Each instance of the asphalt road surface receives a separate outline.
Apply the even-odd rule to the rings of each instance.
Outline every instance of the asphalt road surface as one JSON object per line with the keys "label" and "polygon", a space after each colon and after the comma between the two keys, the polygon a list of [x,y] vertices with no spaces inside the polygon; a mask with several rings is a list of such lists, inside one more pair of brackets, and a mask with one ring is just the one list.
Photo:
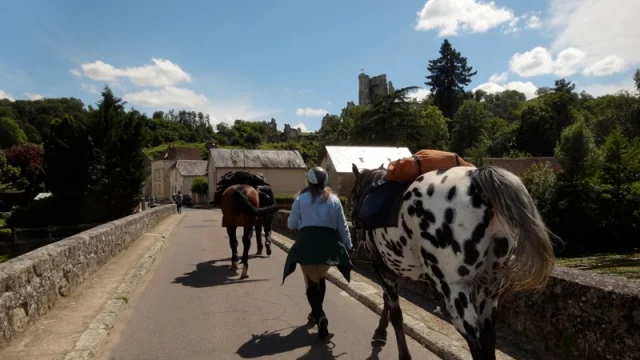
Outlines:
{"label": "asphalt road surface", "polygon": [[[323,342],[317,339],[317,327],[307,324],[306,317],[310,310],[305,293],[303,278],[299,266],[281,287],[285,252],[274,246],[271,257],[254,256],[257,248],[254,236],[251,247],[248,279],[238,280],[241,269],[236,273],[228,270],[230,253],[226,231],[221,226],[221,214],[219,210],[198,210],[184,209],[185,216],[154,267],[129,301],[129,310],[121,315],[118,323],[98,358],[104,360],[210,360],[263,358],[272,359],[397,359],[397,347],[392,326],[388,327],[388,343],[382,348],[372,346],[370,340],[380,317],[328,281],[324,305],[329,321],[329,339]],[[410,338],[406,337],[414,359],[440,359]],[[237,234],[240,241],[242,230],[238,228]]]}

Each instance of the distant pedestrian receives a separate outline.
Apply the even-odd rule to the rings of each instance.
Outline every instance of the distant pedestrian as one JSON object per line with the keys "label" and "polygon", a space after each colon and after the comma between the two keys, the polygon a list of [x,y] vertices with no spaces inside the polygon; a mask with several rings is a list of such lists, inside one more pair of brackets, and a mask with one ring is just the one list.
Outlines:
{"label": "distant pedestrian", "polygon": [[177,212],[180,213],[182,213],[181,212],[183,197],[180,190],[179,192],[178,190],[177,196],[176,194],[175,200],[177,207]]}
{"label": "distant pedestrian", "polygon": [[295,270],[296,264],[300,264],[305,279],[307,299],[311,307],[311,312],[308,316],[308,320],[316,323],[318,327],[318,335],[320,339],[325,339],[328,335],[328,321],[323,308],[323,302],[326,291],[326,276],[330,266],[336,265],[347,281],[350,281],[350,272],[352,268],[350,257],[352,246],[350,234],[342,206],[339,199],[326,184],[328,180],[328,173],[320,167],[315,167],[308,171],[306,178],[308,184],[294,200],[288,220],[288,228],[299,230],[299,237],[292,247],[287,258],[285,265],[283,280]]}

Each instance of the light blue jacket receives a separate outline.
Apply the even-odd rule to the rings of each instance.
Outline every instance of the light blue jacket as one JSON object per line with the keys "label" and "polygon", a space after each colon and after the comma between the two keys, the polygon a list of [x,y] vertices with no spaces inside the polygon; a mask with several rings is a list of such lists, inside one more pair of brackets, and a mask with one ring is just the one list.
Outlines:
{"label": "light blue jacket", "polygon": [[313,203],[311,193],[307,192],[298,196],[293,202],[290,215],[288,219],[288,228],[298,230],[307,226],[320,226],[335,229],[339,232],[343,243],[347,249],[352,249],[352,244],[349,230],[341,203],[338,197],[333,194],[324,202],[318,197]]}

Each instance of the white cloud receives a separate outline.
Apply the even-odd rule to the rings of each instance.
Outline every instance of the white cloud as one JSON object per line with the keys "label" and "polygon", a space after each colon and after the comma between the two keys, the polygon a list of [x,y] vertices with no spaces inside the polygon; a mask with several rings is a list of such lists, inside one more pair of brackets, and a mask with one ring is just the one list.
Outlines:
{"label": "white cloud", "polygon": [[626,65],[633,66],[640,64],[640,23],[637,18],[640,13],[640,1],[634,0],[551,0],[549,25],[556,35],[550,50],[555,51],[569,47],[578,48],[586,54],[585,64],[594,64],[610,56],[615,55],[623,60]]}
{"label": "white cloud", "polygon": [[526,27],[530,29],[538,29],[542,27],[542,23],[541,19],[537,16],[536,15],[532,15],[528,18],[527,22]]}
{"label": "white cloud", "polygon": [[489,82],[496,83],[505,83],[508,77],[508,73],[506,72],[504,72],[500,74],[494,74],[490,76],[489,81]]}
{"label": "white cloud", "polygon": [[531,50],[523,53],[517,53],[513,55],[509,63],[510,70],[515,73],[523,77],[529,77],[550,74],[554,74],[558,76],[565,77],[574,74],[583,65],[586,54],[582,51],[576,48],[566,48],[559,52],[554,60],[550,52],[544,47],[539,46]]}
{"label": "white cloud", "polygon": [[15,98],[14,98],[9,94],[2,90],[0,90],[0,99],[8,99],[10,101],[15,101]]}
{"label": "white cloud", "polygon": [[527,77],[541,75],[553,72],[553,59],[545,47],[537,47],[522,54],[518,53],[513,55],[509,63],[509,66],[512,71],[523,77]]}
{"label": "white cloud", "polygon": [[70,69],[70,73],[76,77],[81,77],[82,75],[81,71],[79,70],[81,69],[73,68],[75,69]]}
{"label": "white cloud", "polygon": [[576,86],[580,91],[584,90],[589,94],[596,97],[610,94],[614,94],[620,91],[626,90],[633,94],[636,92],[635,84],[630,80],[626,80],[616,84],[594,84],[582,86]]}
{"label": "white cloud", "polygon": [[507,90],[513,90],[518,91],[524,94],[527,99],[531,99],[535,97],[535,93],[537,88],[533,83],[529,82],[514,81],[510,82],[505,85],[501,85],[491,81],[479,85],[471,91],[474,92],[477,90],[482,90],[488,93],[494,93],[501,92]]}
{"label": "white cloud", "polygon": [[421,88],[420,88],[415,91],[411,93],[407,94],[407,97],[414,100],[421,101],[423,100],[431,93],[429,89]]}
{"label": "white cloud", "polygon": [[[135,67],[118,68],[99,60],[92,63],[81,64],[81,68],[85,76],[93,80],[104,81],[114,81],[120,78],[128,78],[135,84],[140,86],[159,87],[172,86],[182,82],[191,82],[191,76],[180,68],[178,65],[168,60],[152,58],[152,64]],[[75,75],[78,73],[77,69],[70,69],[71,73]]]}
{"label": "white cloud", "polygon": [[24,94],[31,100],[40,100],[45,98],[42,95],[29,93],[28,92]]}
{"label": "white cloud", "polygon": [[575,48],[568,48],[563,50],[558,54],[555,63],[554,61],[555,74],[562,77],[569,76],[575,73],[580,65],[582,61],[585,57],[585,53]]}
{"label": "white cloud", "polygon": [[624,71],[625,65],[624,59],[620,57],[615,55],[611,55],[606,57],[603,59],[596,62],[585,68],[584,73],[585,75],[598,76],[605,76]]}
{"label": "white cloud", "polygon": [[101,94],[101,89],[97,86],[93,84],[83,83],[81,83],[81,88],[85,91],[93,94],[97,94],[97,95]]}
{"label": "white cloud", "polygon": [[428,0],[422,9],[417,15],[417,23],[414,29],[426,31],[439,29],[439,36],[443,36],[458,35],[460,29],[474,33],[481,32],[485,32],[502,24],[507,23],[514,19],[514,12],[510,9],[496,6],[495,2],[483,2],[476,0]]}
{"label": "white cloud", "polygon": [[128,93],[123,96],[123,100],[138,105],[150,107],[181,107],[194,108],[205,104],[209,101],[206,96],[195,93],[193,90],[175,87],[171,86],[167,86],[160,90],[143,90],[138,92]]}
{"label": "white cloud", "polygon": [[308,107],[304,108],[297,108],[296,111],[296,116],[315,117],[320,117],[325,115],[329,112],[328,111],[323,109],[315,109]]}
{"label": "white cloud", "polygon": [[305,125],[303,123],[299,123],[295,125],[290,126],[292,127],[290,128],[299,129],[300,129],[300,131],[304,133],[309,132]]}

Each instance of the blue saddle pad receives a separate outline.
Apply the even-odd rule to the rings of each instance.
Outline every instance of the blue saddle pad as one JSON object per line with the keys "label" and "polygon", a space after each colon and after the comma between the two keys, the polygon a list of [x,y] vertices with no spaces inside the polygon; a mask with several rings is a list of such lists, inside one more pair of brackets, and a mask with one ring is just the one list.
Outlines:
{"label": "blue saddle pad", "polygon": [[413,182],[399,182],[384,180],[383,182],[377,183],[370,186],[364,193],[358,204],[356,212],[358,219],[368,228],[397,227],[400,207],[404,193]]}

